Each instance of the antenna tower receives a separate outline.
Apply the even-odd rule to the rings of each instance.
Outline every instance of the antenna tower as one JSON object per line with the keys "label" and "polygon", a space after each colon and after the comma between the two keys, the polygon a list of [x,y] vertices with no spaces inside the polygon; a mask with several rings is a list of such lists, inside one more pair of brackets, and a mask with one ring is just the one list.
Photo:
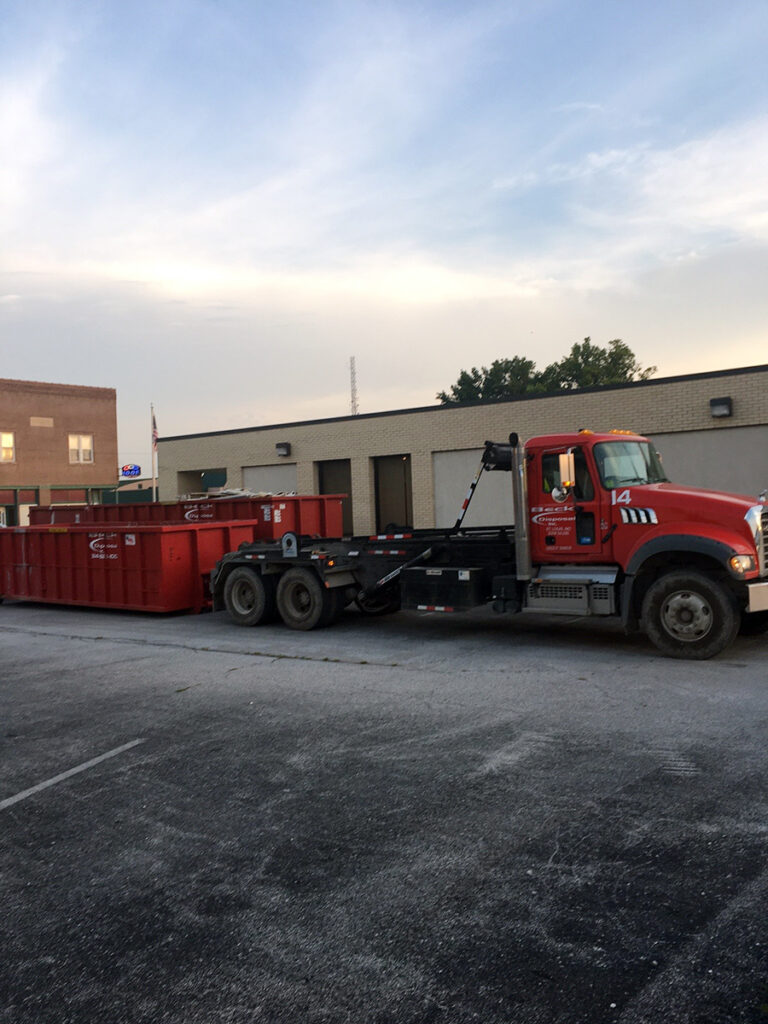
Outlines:
{"label": "antenna tower", "polygon": [[359,413],[358,403],[357,380],[355,360],[355,356],[350,356],[350,380],[351,396],[350,407],[352,415],[358,415]]}

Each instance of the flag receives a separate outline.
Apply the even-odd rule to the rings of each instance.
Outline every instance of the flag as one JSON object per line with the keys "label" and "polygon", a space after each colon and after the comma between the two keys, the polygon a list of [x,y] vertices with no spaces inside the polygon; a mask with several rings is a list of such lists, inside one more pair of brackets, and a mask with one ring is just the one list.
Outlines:
{"label": "flag", "polygon": [[158,437],[159,437],[154,410],[152,413],[152,448],[155,453],[157,450]]}

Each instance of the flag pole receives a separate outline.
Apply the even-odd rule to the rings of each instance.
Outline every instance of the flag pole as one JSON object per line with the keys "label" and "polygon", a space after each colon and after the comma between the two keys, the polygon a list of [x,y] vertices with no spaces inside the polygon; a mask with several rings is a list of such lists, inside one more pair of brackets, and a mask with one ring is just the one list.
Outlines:
{"label": "flag pole", "polygon": [[154,406],[151,402],[151,430],[152,446],[151,450],[152,470],[152,499],[154,503],[158,500],[157,489],[157,428],[154,410]]}

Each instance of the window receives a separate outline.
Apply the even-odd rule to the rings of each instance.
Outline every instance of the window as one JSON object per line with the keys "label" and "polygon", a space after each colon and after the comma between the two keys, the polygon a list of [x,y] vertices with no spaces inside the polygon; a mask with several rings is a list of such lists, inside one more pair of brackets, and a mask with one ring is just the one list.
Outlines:
{"label": "window", "polygon": [[[574,458],[576,475],[574,493],[576,500],[589,501],[594,500],[594,489],[583,450],[576,448],[574,454]],[[559,453],[544,453],[542,458],[543,490],[549,495],[556,487],[560,487]]]}
{"label": "window", "polygon": [[69,434],[69,463],[93,463],[94,459],[93,454],[93,435],[75,434]]}
{"label": "window", "polygon": [[13,432],[0,432],[0,463],[15,462],[15,436]]}
{"label": "window", "polygon": [[595,444],[594,451],[599,473],[604,487],[610,489],[635,484],[647,484],[667,482],[658,454],[648,442],[618,441]]}

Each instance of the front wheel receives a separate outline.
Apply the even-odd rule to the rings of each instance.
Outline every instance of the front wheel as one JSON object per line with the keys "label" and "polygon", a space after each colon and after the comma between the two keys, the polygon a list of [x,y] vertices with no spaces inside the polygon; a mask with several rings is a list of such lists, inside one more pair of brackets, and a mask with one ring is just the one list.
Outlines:
{"label": "front wheel", "polygon": [[653,583],[644,598],[642,612],[643,626],[650,640],[665,656],[701,660],[713,657],[728,647],[736,637],[740,623],[739,610],[734,596],[714,579],[694,571],[667,573]]}

